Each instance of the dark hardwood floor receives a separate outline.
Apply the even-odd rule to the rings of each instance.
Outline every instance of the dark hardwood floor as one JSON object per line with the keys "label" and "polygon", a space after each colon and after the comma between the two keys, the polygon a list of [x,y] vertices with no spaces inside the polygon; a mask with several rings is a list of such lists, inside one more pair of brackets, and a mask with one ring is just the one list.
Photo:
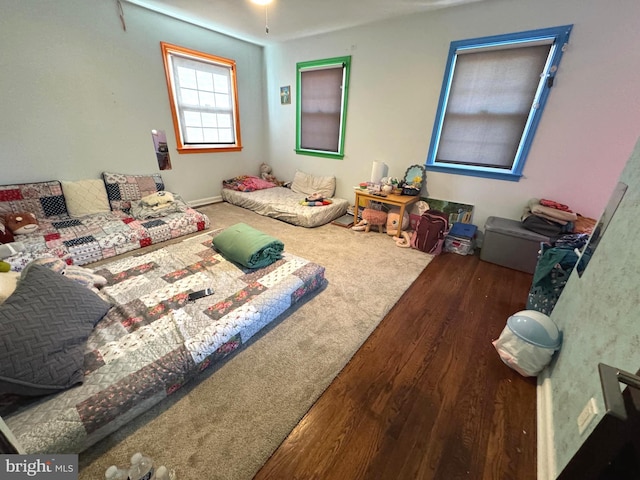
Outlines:
{"label": "dark hardwood floor", "polygon": [[476,256],[464,256],[448,253],[436,257],[401,298],[362,347],[256,475],[255,479],[345,480],[364,479],[452,479],[524,480],[536,478],[536,405],[535,379],[522,377],[502,363],[491,342],[499,336],[509,315],[524,309],[532,276],[482,261]]}

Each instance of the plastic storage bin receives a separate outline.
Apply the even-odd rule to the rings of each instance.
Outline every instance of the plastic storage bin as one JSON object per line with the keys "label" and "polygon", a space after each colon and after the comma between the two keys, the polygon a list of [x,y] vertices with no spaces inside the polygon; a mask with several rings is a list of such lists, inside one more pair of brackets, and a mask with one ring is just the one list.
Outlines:
{"label": "plastic storage bin", "polygon": [[522,225],[520,221],[491,216],[487,218],[485,225],[484,239],[480,254],[482,260],[532,274],[535,270],[539,252],[541,248],[541,243],[550,243],[550,238],[526,229]]}

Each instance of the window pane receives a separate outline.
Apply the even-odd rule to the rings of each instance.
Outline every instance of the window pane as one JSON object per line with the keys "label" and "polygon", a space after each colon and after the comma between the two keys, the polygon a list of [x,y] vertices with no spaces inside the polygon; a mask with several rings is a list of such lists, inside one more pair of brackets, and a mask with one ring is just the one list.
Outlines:
{"label": "window pane", "polygon": [[178,67],[177,72],[178,70],[178,82],[181,87],[186,88],[197,89],[196,72],[194,69]]}
{"label": "window pane", "polygon": [[199,105],[205,107],[214,107],[216,104],[215,97],[213,93],[209,92],[200,92],[199,96],[200,102],[199,100]]}
{"label": "window pane", "polygon": [[197,88],[202,91],[202,90],[211,92],[213,89],[213,81],[211,73],[201,71],[197,71]]}
{"label": "window pane", "polygon": [[184,122],[187,127],[199,127],[202,125],[201,120],[201,116],[199,112],[188,111],[184,111]]}
{"label": "window pane", "polygon": [[218,114],[217,117],[217,124],[219,128],[230,128],[232,124],[232,118],[230,115],[226,114]]}
{"label": "window pane", "polygon": [[190,127],[186,128],[186,142],[189,143],[201,143],[203,142],[203,138],[202,129],[200,128],[193,128]]}
{"label": "window pane", "polygon": [[228,75],[213,75],[213,81],[214,91],[221,93],[229,93],[229,79]]}
{"label": "window pane", "polygon": [[208,113],[203,113],[201,114],[202,122],[202,126],[206,128],[216,128],[217,126],[217,116],[216,114]]}
{"label": "window pane", "polygon": [[216,129],[205,128],[204,130],[203,128],[204,137],[204,141],[208,143],[215,143],[219,142],[218,130]]}
{"label": "window pane", "polygon": [[526,125],[535,95],[550,49],[549,45],[532,46],[463,54],[457,57],[437,155],[437,162],[488,166],[511,169]]}
{"label": "window pane", "polygon": [[233,131],[230,129],[221,129],[218,131],[219,135],[219,140],[220,142],[231,143],[234,141],[233,135]]}
{"label": "window pane", "polygon": [[198,91],[184,88],[180,88],[180,93],[181,103],[185,105],[194,106],[198,106],[199,104]]}
{"label": "window pane", "polygon": [[221,109],[229,109],[230,107],[230,97],[229,95],[216,93],[215,95],[214,93],[216,107],[217,107]]}
{"label": "window pane", "polygon": [[300,146],[305,149],[337,152],[339,148],[339,142],[341,130],[342,85],[343,75],[343,66],[333,68],[305,71],[301,72],[302,99],[301,104],[301,131]]}

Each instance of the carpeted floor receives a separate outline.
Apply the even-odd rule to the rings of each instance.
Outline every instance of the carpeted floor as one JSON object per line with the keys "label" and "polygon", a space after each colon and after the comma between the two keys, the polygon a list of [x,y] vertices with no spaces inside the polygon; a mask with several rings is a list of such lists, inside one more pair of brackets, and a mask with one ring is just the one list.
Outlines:
{"label": "carpeted floor", "polygon": [[292,226],[225,203],[199,208],[210,217],[213,229],[244,222],[282,240],[286,250],[325,266],[327,287],[261,332],[244,348],[129,424],[80,455],[80,480],[104,479],[104,472],[110,464],[126,465],[133,453],[140,451],[152,457],[157,465],[163,464],[176,470],[178,479],[250,479],[289,433],[430,260],[431,256],[415,250],[397,247],[390,236],[375,232],[357,232],[330,224],[311,229]]}

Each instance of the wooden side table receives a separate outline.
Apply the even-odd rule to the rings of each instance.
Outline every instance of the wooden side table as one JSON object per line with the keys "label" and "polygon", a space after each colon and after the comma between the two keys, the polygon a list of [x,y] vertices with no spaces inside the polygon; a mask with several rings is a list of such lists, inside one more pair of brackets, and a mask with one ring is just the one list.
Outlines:
{"label": "wooden side table", "polygon": [[[354,226],[358,221],[358,208],[361,200],[373,201],[389,205],[400,207],[400,222],[404,218],[404,214],[406,207],[420,200],[419,195],[413,196],[389,194],[385,197],[372,194],[365,190],[355,190],[355,197],[354,220]],[[401,228],[399,228],[395,236],[399,237],[401,232]]]}

